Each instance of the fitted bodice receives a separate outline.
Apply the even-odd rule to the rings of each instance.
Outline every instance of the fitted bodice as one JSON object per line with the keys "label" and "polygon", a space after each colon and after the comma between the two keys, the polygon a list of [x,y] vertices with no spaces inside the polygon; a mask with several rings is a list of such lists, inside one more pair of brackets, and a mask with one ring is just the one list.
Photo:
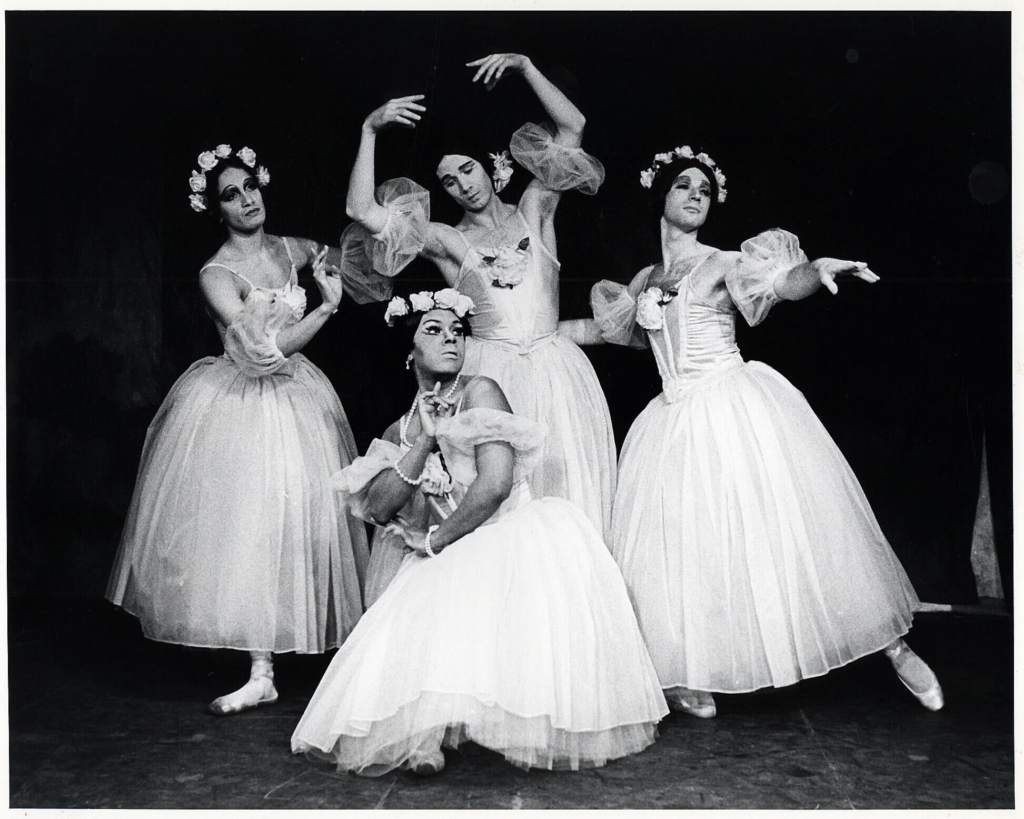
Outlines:
{"label": "fitted bodice", "polygon": [[558,277],[559,263],[530,228],[519,209],[505,222],[481,240],[472,245],[462,233],[467,245],[467,253],[455,285],[458,291],[472,298],[475,306],[470,318],[474,338],[505,345],[525,353],[555,336],[558,324],[559,281]]}
{"label": "fitted bodice", "polygon": [[[735,337],[736,307],[725,285],[724,276],[711,265],[704,264],[712,254],[708,254],[695,260],[674,266],[666,280],[670,281],[680,274],[675,285],[660,285],[663,291],[675,290],[676,295],[660,307],[662,326],[658,329],[647,329],[647,335],[656,359],[666,396],[671,400],[677,398],[681,391],[708,376],[740,365],[743,361]],[[660,271],[660,266],[656,266],[648,280],[653,282]]]}
{"label": "fitted bodice", "polygon": [[[288,240],[284,237],[283,241],[290,263],[290,271],[288,281],[282,287],[272,288],[257,286],[246,275],[231,267],[218,263],[206,264],[203,269],[218,267],[227,270],[247,284],[249,288],[243,300],[243,311],[248,312],[255,310],[266,317],[268,324],[279,330],[298,322],[304,315],[307,303],[305,290],[298,283],[297,269]],[[228,328],[214,316],[212,316],[222,343],[224,343]]]}

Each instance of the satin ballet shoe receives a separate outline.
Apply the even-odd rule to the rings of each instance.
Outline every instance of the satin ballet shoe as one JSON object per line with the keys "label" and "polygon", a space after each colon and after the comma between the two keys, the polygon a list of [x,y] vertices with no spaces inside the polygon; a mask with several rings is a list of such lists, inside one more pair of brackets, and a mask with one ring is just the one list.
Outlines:
{"label": "satin ballet shoe", "polygon": [[230,694],[219,697],[209,704],[208,710],[215,715],[224,716],[243,712],[254,708],[274,704],[278,699],[278,693],[273,684],[272,676],[261,676],[251,678],[246,684],[236,691]]}
{"label": "satin ballet shoe", "polygon": [[707,719],[715,717],[717,712],[715,702],[711,693],[679,687],[666,693],[666,699],[671,709],[684,712],[698,718]]}
{"label": "satin ballet shoe", "polygon": [[939,711],[944,705],[944,698],[941,686],[935,674],[925,662],[909,648],[903,640],[899,640],[894,644],[884,650],[900,680],[922,705],[932,711]]}
{"label": "satin ballet shoe", "polygon": [[408,762],[408,767],[411,772],[419,776],[432,776],[437,774],[443,770],[445,766],[445,759],[442,751],[439,749],[430,752],[419,751],[413,752],[410,756]]}

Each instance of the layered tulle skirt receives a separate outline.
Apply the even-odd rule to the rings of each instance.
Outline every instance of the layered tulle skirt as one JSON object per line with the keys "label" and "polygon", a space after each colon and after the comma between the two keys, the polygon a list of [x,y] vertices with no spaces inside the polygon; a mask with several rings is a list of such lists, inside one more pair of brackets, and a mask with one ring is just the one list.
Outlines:
{"label": "layered tulle skirt", "polygon": [[328,479],[357,455],[342,404],[325,376],[299,353],[277,374],[257,378],[246,376],[225,356],[204,358],[193,365],[174,385],[148,430],[133,497],[106,597],[138,617],[148,638],[193,646],[316,653],[340,644],[362,615],[361,581],[368,557],[364,524],[339,511]]}
{"label": "layered tulle skirt", "polygon": [[616,448],[607,401],[592,365],[580,347],[555,333],[532,344],[528,351],[502,343],[474,337],[468,339],[464,372],[493,378],[503,389],[515,414],[546,424],[549,430],[542,458],[529,481],[535,497],[563,497],[582,509],[602,533],[607,533],[615,490]]}
{"label": "layered tulle skirt", "polygon": [[708,377],[677,392],[673,403],[660,394],[635,420],[622,449],[610,546],[624,576],[643,633],[664,688],[679,686],[714,692],[744,692],[816,676],[882,648],[907,632],[919,602],[903,569],[883,535],[852,470],[799,391],[770,367],[753,361]]}
{"label": "layered tulle skirt", "polygon": [[523,767],[570,768],[593,766],[642,750],[656,739],[656,724],[668,711],[618,571],[598,533],[578,509],[561,499],[533,500],[449,546],[435,558],[408,555],[393,582],[367,613],[333,660],[293,734],[292,750],[331,760],[340,769],[374,776],[407,764],[410,755],[469,740],[503,754],[510,762]]}

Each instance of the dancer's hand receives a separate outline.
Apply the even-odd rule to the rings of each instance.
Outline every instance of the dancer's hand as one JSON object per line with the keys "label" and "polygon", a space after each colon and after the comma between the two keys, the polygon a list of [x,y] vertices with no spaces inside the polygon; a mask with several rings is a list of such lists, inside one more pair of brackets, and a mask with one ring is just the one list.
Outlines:
{"label": "dancer's hand", "polygon": [[506,71],[513,73],[524,73],[532,64],[529,58],[521,54],[509,53],[492,54],[492,55],[467,63],[467,67],[477,67],[477,71],[473,78],[472,83],[482,79],[487,90],[491,90],[500,80]]}
{"label": "dancer's hand", "polygon": [[327,265],[326,258],[330,247],[324,246],[316,255],[312,261],[313,275],[320,291],[323,302],[323,308],[332,312],[336,312],[343,294],[343,287],[341,279],[336,269]]}
{"label": "dancer's hand", "polygon": [[364,128],[375,133],[385,128],[396,125],[407,128],[415,128],[416,123],[421,120],[421,113],[426,111],[425,106],[418,104],[418,101],[424,99],[424,95],[418,94],[392,99],[370,113],[364,121]]}
{"label": "dancer's hand", "polygon": [[417,406],[423,432],[431,438],[436,437],[436,423],[438,419],[448,417],[453,409],[453,405],[440,394],[441,385],[438,381],[431,390],[420,395]]}
{"label": "dancer's hand", "polygon": [[[406,551],[412,551],[422,555],[427,555],[426,546],[426,531],[421,529],[408,527],[392,522],[385,527],[385,532],[398,536],[404,542]],[[441,548],[432,546],[432,549],[436,555]]]}
{"label": "dancer's hand", "polygon": [[838,288],[834,280],[843,276],[853,276],[861,279],[869,283],[877,282],[880,278],[868,268],[867,263],[842,260],[826,257],[817,258],[813,263],[822,284],[834,295],[838,293]]}

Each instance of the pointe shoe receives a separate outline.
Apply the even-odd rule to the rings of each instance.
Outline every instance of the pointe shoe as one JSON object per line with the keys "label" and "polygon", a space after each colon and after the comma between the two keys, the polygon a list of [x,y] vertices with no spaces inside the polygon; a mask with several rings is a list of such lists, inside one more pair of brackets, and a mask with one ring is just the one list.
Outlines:
{"label": "pointe shoe", "polygon": [[439,749],[430,752],[416,751],[411,754],[408,761],[408,767],[411,772],[419,776],[432,776],[437,774],[443,770],[445,766],[445,759],[442,751]]}
{"label": "pointe shoe", "polygon": [[666,698],[671,709],[684,712],[698,718],[707,719],[715,717],[717,712],[715,702],[711,693],[678,687],[666,693]]}
{"label": "pointe shoe", "polygon": [[215,715],[222,716],[238,713],[258,707],[273,704],[278,700],[278,693],[274,687],[272,677],[264,676],[250,678],[246,684],[236,691],[230,694],[219,697],[209,704],[208,710]]}
{"label": "pointe shoe", "polygon": [[900,680],[904,685],[919,701],[922,705],[932,711],[939,711],[944,705],[944,698],[941,686],[935,674],[926,663],[907,646],[902,639],[884,650]]}

